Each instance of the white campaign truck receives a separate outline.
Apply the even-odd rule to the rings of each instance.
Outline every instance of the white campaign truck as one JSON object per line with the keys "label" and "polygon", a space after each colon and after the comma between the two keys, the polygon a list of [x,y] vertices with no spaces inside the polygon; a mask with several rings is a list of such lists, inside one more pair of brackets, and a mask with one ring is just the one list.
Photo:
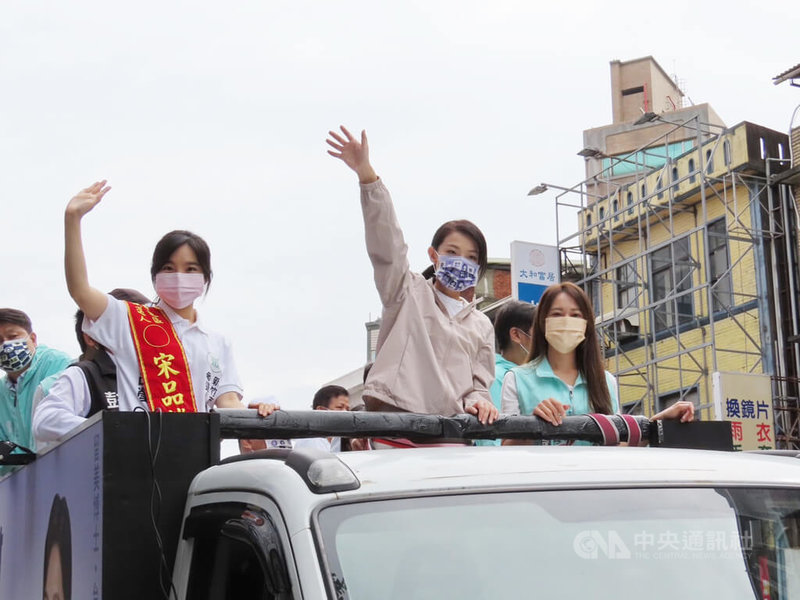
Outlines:
{"label": "white campaign truck", "polygon": [[[40,598],[47,579],[48,510],[67,503],[71,529],[69,554],[70,590],[63,598],[283,599],[540,598],[685,598],[800,599],[800,459],[792,453],[762,454],[668,448],[537,446],[440,448],[331,454],[305,449],[268,451],[229,458],[217,465],[220,437],[304,437],[339,434],[412,435],[419,439],[487,436],[473,417],[280,412],[264,420],[242,410],[228,414],[184,415],[105,414],[0,483],[0,598]],[[505,437],[601,439],[599,429],[590,418],[570,417],[557,429],[529,417],[504,418],[490,431]],[[639,417],[643,438],[661,446],[711,441],[731,446],[718,424],[653,424]],[[612,418],[623,442],[631,435],[621,417]]]}

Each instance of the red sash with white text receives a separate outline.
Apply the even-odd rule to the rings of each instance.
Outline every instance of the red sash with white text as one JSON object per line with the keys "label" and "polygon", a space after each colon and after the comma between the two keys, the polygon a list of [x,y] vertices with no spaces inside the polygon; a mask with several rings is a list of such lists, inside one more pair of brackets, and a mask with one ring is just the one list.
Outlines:
{"label": "red sash with white text", "polygon": [[162,310],[156,307],[149,307],[127,301],[128,317],[149,407],[152,412],[197,412],[196,403],[188,364],[181,341],[177,336],[170,320]]}

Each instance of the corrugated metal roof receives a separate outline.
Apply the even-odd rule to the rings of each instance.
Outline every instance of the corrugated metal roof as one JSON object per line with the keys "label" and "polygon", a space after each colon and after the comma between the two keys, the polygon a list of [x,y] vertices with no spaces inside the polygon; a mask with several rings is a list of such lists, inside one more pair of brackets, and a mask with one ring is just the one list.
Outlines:
{"label": "corrugated metal roof", "polygon": [[787,80],[800,77],[800,64],[798,64],[772,78],[775,85]]}

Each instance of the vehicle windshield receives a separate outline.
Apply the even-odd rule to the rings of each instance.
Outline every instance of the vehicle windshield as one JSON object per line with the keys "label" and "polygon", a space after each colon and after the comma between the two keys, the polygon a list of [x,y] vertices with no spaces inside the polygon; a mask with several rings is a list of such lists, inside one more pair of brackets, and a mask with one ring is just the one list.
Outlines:
{"label": "vehicle windshield", "polygon": [[408,498],[329,506],[320,512],[318,520],[330,583],[338,599],[397,599],[596,598],[621,599],[694,598],[800,600],[800,490],[751,488],[658,488],[521,492]]}

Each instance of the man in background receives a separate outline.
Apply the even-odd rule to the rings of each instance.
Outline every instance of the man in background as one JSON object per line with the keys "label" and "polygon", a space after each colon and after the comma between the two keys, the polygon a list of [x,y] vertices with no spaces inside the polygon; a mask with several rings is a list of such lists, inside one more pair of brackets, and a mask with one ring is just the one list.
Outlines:
{"label": "man in background", "polygon": [[[349,394],[346,388],[336,385],[329,385],[323,387],[317,391],[313,399],[312,406],[312,410],[324,410],[349,411]],[[337,437],[331,438],[314,438],[298,439],[294,440],[294,448],[315,448],[324,450],[330,452],[337,452],[341,451],[341,438]]]}
{"label": "man in background", "polygon": [[[46,378],[36,390],[32,420],[34,437],[38,446],[56,440],[84,422],[89,417],[102,410],[131,411],[141,404],[134,398],[119,398],[117,387],[116,367],[111,357],[101,345],[82,330],[84,315],[79,309],[75,316],[75,332],[82,353],[79,362],[68,367],[59,375]],[[147,304],[149,299],[136,290],[117,288],[108,293],[114,298],[139,304]]]}
{"label": "man in background", "polygon": [[0,382],[0,440],[7,440],[34,451],[35,444],[31,426],[33,399],[37,387],[43,379],[60,372],[72,362],[70,356],[63,352],[39,344],[30,319],[23,311],[10,308],[1,308],[0,313],[0,368],[5,373]]}
{"label": "man in background", "polygon": [[[495,379],[490,387],[490,394],[493,402],[499,411],[501,410],[501,395],[503,379],[508,371],[512,368],[527,362],[532,343],[531,332],[535,310],[535,305],[521,301],[510,300],[497,311],[494,320],[496,350],[495,361]],[[500,440],[477,440],[474,445],[483,446],[500,445]]]}
{"label": "man in background", "polygon": [[495,316],[494,322],[496,349],[495,363],[496,361],[495,379],[490,388],[490,393],[494,404],[500,411],[502,383],[506,373],[512,368],[528,361],[532,342],[531,331],[535,310],[534,305],[526,302],[511,300],[499,309]]}

